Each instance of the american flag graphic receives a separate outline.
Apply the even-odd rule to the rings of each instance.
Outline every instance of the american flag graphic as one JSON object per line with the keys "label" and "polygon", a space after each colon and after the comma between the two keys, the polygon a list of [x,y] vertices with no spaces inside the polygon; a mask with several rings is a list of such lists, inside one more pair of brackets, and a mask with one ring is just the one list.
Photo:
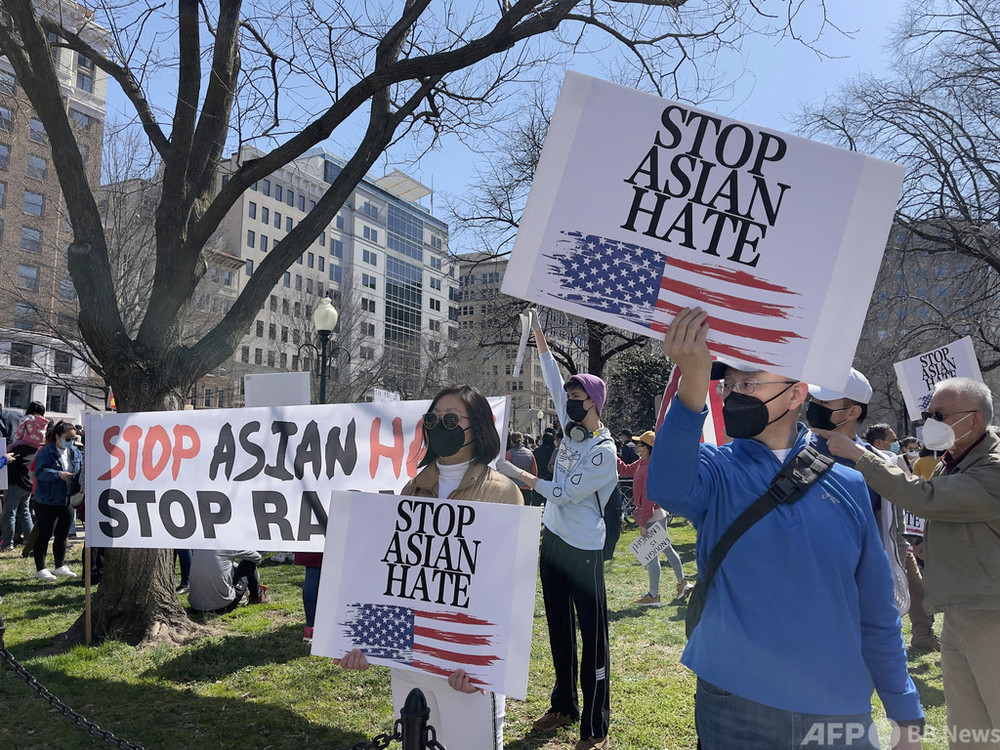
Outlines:
{"label": "american flag graphic", "polygon": [[[346,636],[368,656],[399,662],[430,673],[446,677],[457,668],[463,668],[472,675],[476,667],[487,667],[500,660],[491,647],[495,624],[463,613],[423,611],[396,605],[365,603],[355,603],[347,607],[347,620],[340,623]],[[470,682],[481,686],[486,684],[472,677]]]}
{"label": "american flag graphic", "polygon": [[746,270],[712,262],[711,256],[703,255],[695,262],[635,244],[572,231],[563,233],[552,252],[544,254],[550,276],[561,288],[548,290],[549,295],[630,320],[662,333],[675,314],[684,307],[700,306],[708,312],[711,328],[709,344],[715,354],[758,365],[763,369],[783,369],[782,347],[795,342],[805,343],[805,338],[796,328],[802,324],[802,307],[797,302],[798,293]]}

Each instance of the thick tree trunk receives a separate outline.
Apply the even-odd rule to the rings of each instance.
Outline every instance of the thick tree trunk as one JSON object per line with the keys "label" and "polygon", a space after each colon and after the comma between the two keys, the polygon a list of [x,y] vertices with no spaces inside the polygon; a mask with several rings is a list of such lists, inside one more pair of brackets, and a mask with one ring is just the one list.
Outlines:
{"label": "thick tree trunk", "polygon": [[[105,555],[103,575],[92,601],[92,638],[97,641],[110,638],[136,645],[150,645],[162,643],[182,644],[208,632],[205,627],[192,621],[180,604],[175,592],[173,550],[133,549],[108,549]],[[136,377],[121,380],[115,396],[121,394],[120,411],[148,411],[175,410],[182,407],[183,401],[179,394],[191,386],[170,381],[178,375],[167,368],[147,365],[133,371],[165,373],[163,377]],[[86,612],[56,641],[55,648],[60,649],[84,642]]]}
{"label": "thick tree trunk", "polygon": [[[93,598],[92,609],[92,637],[98,641],[109,637],[134,645],[150,645],[163,643],[182,644],[204,633],[205,629],[190,619],[178,600],[175,590],[173,571],[173,550],[127,549],[111,549],[106,552],[102,580]],[[56,646],[67,647],[84,641],[85,612],[58,641]]]}

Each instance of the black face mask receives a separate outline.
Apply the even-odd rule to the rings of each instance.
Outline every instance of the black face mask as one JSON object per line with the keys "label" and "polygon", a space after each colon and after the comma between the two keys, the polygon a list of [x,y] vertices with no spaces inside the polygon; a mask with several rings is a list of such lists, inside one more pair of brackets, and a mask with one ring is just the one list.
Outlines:
{"label": "black face mask", "polygon": [[465,446],[465,428],[457,427],[450,430],[445,428],[443,423],[439,423],[434,429],[425,431],[430,450],[439,458],[446,458],[455,454]]}
{"label": "black face mask", "polygon": [[831,409],[815,401],[811,401],[808,406],[806,412],[806,422],[811,428],[831,431],[844,422],[834,423],[832,420],[832,413],[843,410],[850,407],[844,407],[844,409]]}
{"label": "black face mask", "polygon": [[789,411],[787,410],[773,420],[768,419],[769,415],[766,405],[792,387],[792,383],[770,399],[765,401],[733,391],[724,401],[722,412],[727,435],[733,438],[751,438],[760,434],[772,423],[782,418]]}
{"label": "black face mask", "polygon": [[566,403],[566,409],[568,417],[575,422],[582,422],[586,416],[588,411],[583,405],[586,399],[568,399]]}

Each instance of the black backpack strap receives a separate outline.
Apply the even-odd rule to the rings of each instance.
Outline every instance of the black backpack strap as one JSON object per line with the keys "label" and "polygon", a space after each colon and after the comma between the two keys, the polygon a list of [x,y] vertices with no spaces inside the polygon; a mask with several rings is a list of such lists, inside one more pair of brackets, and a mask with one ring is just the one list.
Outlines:
{"label": "black backpack strap", "polygon": [[739,538],[755,524],[781,503],[791,504],[799,500],[806,490],[820,478],[835,462],[833,458],[820,454],[815,448],[807,445],[790,461],[785,464],[772,481],[765,493],[743,511],[720,538],[710,554],[704,571],[699,573],[699,581],[690,598],[686,620],[686,629],[688,638],[700,619],[708,589],[726,555]]}

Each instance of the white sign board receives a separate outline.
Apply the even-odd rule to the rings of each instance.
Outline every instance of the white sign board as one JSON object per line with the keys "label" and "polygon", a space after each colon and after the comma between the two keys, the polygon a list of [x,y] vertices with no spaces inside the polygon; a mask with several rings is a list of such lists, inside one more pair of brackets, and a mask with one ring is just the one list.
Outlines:
{"label": "white sign board", "polygon": [[714,355],[835,388],[846,381],[882,257],[905,170],[898,165],[735,120],[570,71],[564,82],[502,286],[502,292],[633,332],[660,337],[677,310],[698,305],[707,310],[712,329],[708,341]]}
{"label": "white sign board", "polygon": [[305,405],[311,403],[310,382],[310,372],[290,372],[288,373],[261,373],[249,374],[244,377],[245,404],[248,407]]}
{"label": "white sign board", "polygon": [[[85,426],[89,439],[86,454],[86,531],[88,544],[95,547],[218,549],[249,549],[297,552],[322,551],[331,493],[341,489],[383,494],[398,492],[415,475],[423,455],[421,419],[431,400],[373,403],[136,413],[87,413]],[[507,425],[507,397],[489,398],[497,426]]]}
{"label": "white sign board", "polygon": [[628,546],[641,565],[646,566],[672,543],[665,527],[657,523],[648,527],[646,537],[640,536]]}
{"label": "white sign board", "polygon": [[490,503],[334,492],[321,576],[312,654],[340,658],[354,647],[362,648],[370,662],[447,677],[455,668],[464,668],[475,685],[523,700],[526,696],[541,514],[540,508]]}
{"label": "white sign board", "polygon": [[966,377],[979,381],[983,380],[971,337],[966,337],[911,358],[893,364],[910,420],[918,420],[922,418],[921,413],[927,409],[936,383],[951,377]]}

